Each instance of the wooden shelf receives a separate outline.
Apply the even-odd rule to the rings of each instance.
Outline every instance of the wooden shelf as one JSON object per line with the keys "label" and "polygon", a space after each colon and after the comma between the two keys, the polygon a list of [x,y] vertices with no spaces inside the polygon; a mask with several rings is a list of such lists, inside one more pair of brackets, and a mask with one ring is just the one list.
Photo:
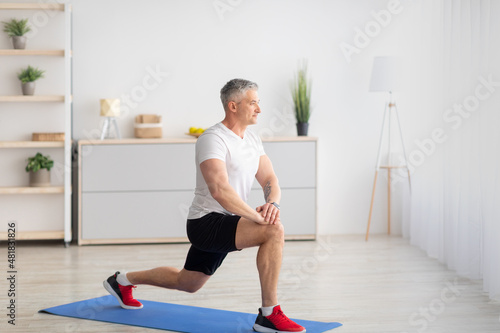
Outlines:
{"label": "wooden shelf", "polygon": [[[19,240],[49,240],[64,239],[64,231],[29,231],[25,232],[19,231],[21,232],[16,233],[16,241]],[[5,232],[0,232],[0,240],[7,240],[7,233]]]}
{"label": "wooden shelf", "polygon": [[29,50],[23,49],[25,50],[15,49],[0,49],[0,56],[20,56],[25,55],[30,56],[28,55],[53,56],[64,56],[66,51],[62,50]]}
{"label": "wooden shelf", "polygon": [[65,96],[61,95],[34,95],[30,96],[18,95],[14,95],[10,96],[0,96],[0,102],[64,102],[65,100]]}
{"label": "wooden shelf", "polygon": [[64,147],[64,141],[0,141],[0,148],[53,148]]}
{"label": "wooden shelf", "polygon": [[402,168],[406,168],[408,167],[403,165],[401,166],[380,166],[381,169],[393,169]]}
{"label": "wooden shelf", "polygon": [[37,10],[41,9],[48,10],[53,10],[64,11],[64,4],[60,4],[40,3],[4,3],[0,4],[0,9],[3,10]]}
{"label": "wooden shelf", "polygon": [[62,186],[52,186],[50,187],[0,187],[0,194],[53,194],[64,193],[64,187]]}

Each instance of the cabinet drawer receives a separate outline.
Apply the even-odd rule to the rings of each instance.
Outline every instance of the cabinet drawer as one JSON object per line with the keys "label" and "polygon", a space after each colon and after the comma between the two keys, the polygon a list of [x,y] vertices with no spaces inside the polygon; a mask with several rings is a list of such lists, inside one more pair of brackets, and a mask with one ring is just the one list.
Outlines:
{"label": "cabinet drawer", "polygon": [[150,192],[82,193],[82,221],[81,230],[82,240],[103,239],[136,239],[186,237],[186,221],[188,210],[193,198],[193,191],[178,191],[174,192]]}
{"label": "cabinet drawer", "polygon": [[[281,220],[285,228],[285,236],[302,235],[316,235],[316,189],[282,189],[282,198],[280,204],[281,209],[280,212]],[[265,203],[262,190],[252,190],[249,196],[248,203],[253,209]]]}
{"label": "cabinet drawer", "polygon": [[[310,142],[264,142],[264,150],[271,160],[275,172],[279,180],[281,188],[316,188],[316,141]],[[257,181],[254,181],[253,188],[261,188]]]}
{"label": "cabinet drawer", "polygon": [[194,190],[195,182],[194,143],[184,144],[144,144],[122,145],[104,145],[86,146],[82,163],[82,192],[113,191],[143,191],[166,190]]}

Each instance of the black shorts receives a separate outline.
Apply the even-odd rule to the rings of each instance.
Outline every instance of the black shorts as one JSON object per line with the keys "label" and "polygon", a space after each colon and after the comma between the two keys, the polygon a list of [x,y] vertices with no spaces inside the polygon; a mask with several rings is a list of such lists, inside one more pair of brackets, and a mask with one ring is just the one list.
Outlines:
{"label": "black shorts", "polygon": [[191,219],[187,220],[187,235],[192,245],[189,250],[184,267],[186,270],[202,272],[207,275],[213,275],[217,269],[222,263],[228,253],[237,250],[235,242],[236,231],[240,216],[228,215],[213,212],[197,219]]}

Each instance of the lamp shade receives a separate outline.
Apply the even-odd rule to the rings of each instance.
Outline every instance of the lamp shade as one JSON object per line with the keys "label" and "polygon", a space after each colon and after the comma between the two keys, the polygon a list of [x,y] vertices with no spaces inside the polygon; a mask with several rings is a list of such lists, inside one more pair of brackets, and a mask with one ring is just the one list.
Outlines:
{"label": "lamp shade", "polygon": [[118,117],[120,114],[120,100],[118,99],[101,99],[100,102],[101,108],[100,115],[106,117]]}
{"label": "lamp shade", "polygon": [[382,91],[387,92],[391,92],[399,89],[399,76],[401,75],[400,70],[401,69],[400,60],[398,57],[384,56],[374,58],[371,77],[369,91],[374,92]]}

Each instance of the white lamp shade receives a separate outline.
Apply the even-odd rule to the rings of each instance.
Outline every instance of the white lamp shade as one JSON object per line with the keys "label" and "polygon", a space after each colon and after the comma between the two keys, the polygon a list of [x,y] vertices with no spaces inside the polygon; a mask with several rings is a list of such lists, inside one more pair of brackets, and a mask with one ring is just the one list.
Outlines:
{"label": "white lamp shade", "polygon": [[370,84],[369,91],[374,92],[382,91],[386,92],[390,92],[398,90],[400,81],[401,71],[401,60],[397,57],[382,56],[374,58]]}
{"label": "white lamp shade", "polygon": [[118,99],[102,99],[100,100],[101,110],[100,115],[106,117],[118,117],[120,114],[120,100]]}

